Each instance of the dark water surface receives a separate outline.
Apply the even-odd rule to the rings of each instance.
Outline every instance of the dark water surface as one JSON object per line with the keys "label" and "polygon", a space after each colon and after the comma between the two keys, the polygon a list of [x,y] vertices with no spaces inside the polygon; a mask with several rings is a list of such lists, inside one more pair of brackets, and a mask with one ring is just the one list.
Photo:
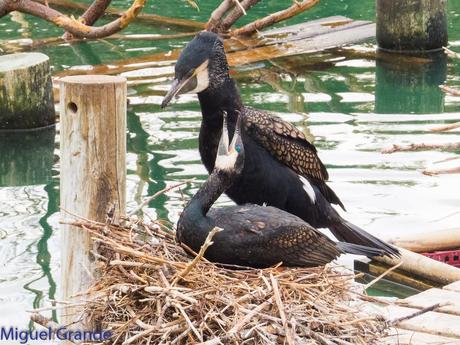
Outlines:
{"label": "dark water surface", "polygon": [[[456,153],[428,151],[384,155],[379,152],[393,144],[416,142],[447,142],[460,140],[459,130],[439,134],[426,131],[436,125],[460,121],[460,97],[444,96],[437,86],[444,83],[460,88],[460,62],[440,57],[430,64],[395,64],[334,54],[324,55],[325,63],[313,66],[309,65],[310,56],[297,57],[295,73],[280,68],[276,61],[237,67],[237,75],[244,102],[255,107],[272,111],[310,134],[329,170],[332,187],[347,206],[346,218],[376,235],[387,238],[404,233],[414,233],[457,227],[460,221],[459,175],[426,176],[421,173],[422,169],[447,167],[460,161],[437,162],[456,157]],[[17,137],[0,134],[0,325],[10,324],[22,327],[28,325],[28,315],[24,310],[49,306],[49,300],[57,297],[60,254],[58,229],[59,181],[59,135],[54,139],[55,129]],[[146,210],[149,215],[175,222],[184,203],[207,176],[196,149],[201,116],[196,96],[183,96],[165,111],[160,109],[161,95],[169,86],[170,79],[157,77],[154,82],[129,86],[130,104],[128,111],[128,209],[133,209],[146,197],[177,181],[197,176],[197,183],[183,189],[183,195],[175,190],[156,199]],[[180,48],[188,39],[153,41],[108,40],[46,46],[39,50],[50,56],[52,67],[57,72],[71,67],[92,65]],[[55,37],[62,32],[49,24],[29,16],[16,15],[0,19],[0,40]],[[374,20],[374,0],[357,1],[324,1],[308,12],[288,21],[292,23],[334,15],[342,15],[357,19]],[[218,1],[201,1],[199,13],[179,1],[156,1],[149,4],[145,12],[205,21]],[[451,49],[460,52],[460,3],[452,0],[449,4],[449,38]],[[272,0],[256,6],[242,23],[292,3]],[[133,24],[123,33],[176,33],[170,29],[144,24]],[[150,74],[148,69],[124,74],[131,78]],[[116,7],[123,8],[127,1],[115,0]],[[356,48],[373,49],[372,41]],[[162,73],[172,72],[172,66],[165,66]],[[218,204],[228,203],[229,199],[222,197]]]}

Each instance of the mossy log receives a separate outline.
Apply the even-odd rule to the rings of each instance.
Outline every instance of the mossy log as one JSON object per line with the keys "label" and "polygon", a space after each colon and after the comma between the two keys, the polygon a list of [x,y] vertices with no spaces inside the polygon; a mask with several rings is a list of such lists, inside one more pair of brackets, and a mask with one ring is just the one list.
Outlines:
{"label": "mossy log", "polygon": [[39,53],[19,53],[0,56],[0,130],[5,129],[31,129],[49,126],[55,123],[55,115],[49,59],[46,55]]}
{"label": "mossy log", "polygon": [[418,52],[440,50],[447,45],[448,38],[447,33],[447,0],[376,0],[377,22],[377,40],[379,48],[391,51]]}

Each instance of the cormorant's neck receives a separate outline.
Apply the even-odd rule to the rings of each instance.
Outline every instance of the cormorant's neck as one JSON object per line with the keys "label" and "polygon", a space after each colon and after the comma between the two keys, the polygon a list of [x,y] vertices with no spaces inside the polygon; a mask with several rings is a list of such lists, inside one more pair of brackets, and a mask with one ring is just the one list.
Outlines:
{"label": "cormorant's neck", "polygon": [[233,180],[229,174],[225,174],[214,169],[205,182],[198,191],[192,198],[189,203],[186,207],[184,211],[188,209],[192,209],[196,212],[200,212],[202,216],[206,216],[207,213],[211,207],[221,194],[227,190],[232,184]]}
{"label": "cormorant's neck", "polygon": [[212,118],[221,118],[222,114],[224,110],[231,116],[236,110],[240,111],[242,107],[242,103],[238,89],[234,80],[233,81],[228,74],[225,79],[217,86],[210,86],[209,88],[198,94],[204,120]]}

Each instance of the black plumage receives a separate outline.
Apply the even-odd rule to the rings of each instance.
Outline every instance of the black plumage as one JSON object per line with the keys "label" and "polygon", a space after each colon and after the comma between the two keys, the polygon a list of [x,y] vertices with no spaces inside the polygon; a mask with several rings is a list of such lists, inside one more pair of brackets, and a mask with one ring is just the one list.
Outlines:
{"label": "black plumage", "polygon": [[336,243],[315,229],[298,217],[274,207],[267,207],[251,204],[209,209],[215,201],[228,187],[239,183],[238,179],[248,161],[244,159],[245,153],[245,147],[237,131],[229,147],[226,130],[223,130],[223,137],[220,141],[215,166],[207,180],[187,205],[180,217],[177,227],[177,239],[197,252],[203,244],[209,232],[217,226],[225,230],[216,234],[213,239],[213,245],[209,247],[205,253],[205,257],[210,260],[219,263],[255,267],[268,267],[282,262],[286,266],[302,266],[307,267],[323,265],[331,261],[344,252],[373,256],[382,254],[382,251],[345,243]]}
{"label": "black plumage", "polygon": [[201,32],[188,44],[177,61],[175,79],[173,85],[161,105],[166,106],[173,97],[183,92],[197,92],[203,116],[199,138],[199,150],[203,162],[209,172],[213,171],[219,139],[222,132],[222,121],[224,111],[228,114],[229,130],[232,134],[239,113],[242,117],[242,137],[245,147],[247,162],[237,182],[227,189],[226,194],[238,204],[251,203],[261,205],[266,204],[286,211],[301,218],[315,228],[324,227],[330,229],[339,240],[384,250],[387,255],[399,255],[398,250],[342,218],[331,204],[343,205],[335,193],[326,183],[328,176],[327,170],[319,158],[315,147],[307,140],[302,132],[289,123],[268,113],[242,105],[237,85],[230,77],[222,40],[215,33]]}

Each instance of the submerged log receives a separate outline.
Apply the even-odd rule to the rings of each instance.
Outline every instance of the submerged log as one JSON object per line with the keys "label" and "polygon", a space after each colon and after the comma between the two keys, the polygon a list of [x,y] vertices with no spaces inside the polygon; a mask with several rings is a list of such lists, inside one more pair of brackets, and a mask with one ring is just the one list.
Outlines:
{"label": "submerged log", "polygon": [[[115,216],[125,213],[126,168],[126,81],[123,77],[101,76],[76,76],[60,79],[61,132],[61,207],[64,215],[68,212],[94,221],[105,222],[108,212],[113,210]],[[66,301],[78,302],[86,296],[74,297],[79,293],[84,293],[94,281],[97,276],[93,251],[98,251],[89,234],[67,224],[61,224],[62,253],[61,276],[62,299]],[[71,305],[63,311],[61,320],[65,325],[79,320],[81,310]]]}
{"label": "submerged log", "polygon": [[377,22],[377,41],[380,49],[392,51],[417,52],[440,50],[447,45],[447,0],[376,0]]}
{"label": "submerged log", "polygon": [[49,60],[46,55],[39,53],[19,53],[0,56],[0,129],[30,129],[49,126],[55,123],[55,116]]}

